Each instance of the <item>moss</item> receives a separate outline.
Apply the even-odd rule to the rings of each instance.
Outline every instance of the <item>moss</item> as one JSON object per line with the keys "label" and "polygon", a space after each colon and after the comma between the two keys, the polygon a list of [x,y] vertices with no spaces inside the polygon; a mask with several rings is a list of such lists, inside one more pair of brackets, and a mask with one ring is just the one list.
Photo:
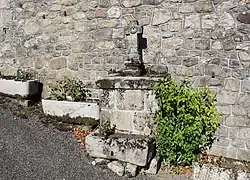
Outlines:
{"label": "moss", "polygon": [[98,80],[96,83],[97,86],[102,89],[111,89],[115,87],[114,84],[115,83],[111,80],[105,79],[101,80]]}

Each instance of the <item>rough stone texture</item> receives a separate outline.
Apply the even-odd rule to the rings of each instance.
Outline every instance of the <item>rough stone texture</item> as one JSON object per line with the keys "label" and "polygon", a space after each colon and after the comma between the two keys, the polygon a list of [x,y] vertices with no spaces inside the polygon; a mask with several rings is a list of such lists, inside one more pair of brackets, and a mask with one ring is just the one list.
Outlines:
{"label": "rough stone texture", "polygon": [[107,167],[117,174],[119,176],[123,176],[124,174],[125,169],[123,165],[118,161],[114,161],[109,163],[108,162]]}
{"label": "rough stone texture", "polygon": [[142,135],[148,135],[152,134],[153,125],[154,121],[154,114],[158,108],[156,101],[153,94],[152,87],[155,83],[157,79],[143,78],[135,78],[133,77],[129,78],[123,77],[125,78],[108,78],[101,80],[97,82],[97,86],[102,90],[102,94],[100,99],[101,115],[101,121],[110,121],[111,123],[116,125],[117,130],[130,133]]}
{"label": "rough stone texture", "polygon": [[221,179],[225,180],[229,180],[233,179],[238,180],[249,180],[250,178],[250,173],[243,172],[241,171],[237,171],[230,169],[219,168],[211,165],[204,165],[194,164],[193,167],[193,180],[212,180],[210,179],[217,180],[221,180]]}
{"label": "rough stone texture", "polygon": [[125,176],[130,177],[128,178],[135,177],[137,174],[137,166],[133,164],[127,163],[125,169]]}
{"label": "rough stone texture", "polygon": [[[248,4],[236,3],[232,0],[225,1],[193,0],[169,0],[125,0],[117,1],[113,0],[87,1],[68,0],[56,1],[52,0],[28,1],[1,0],[0,5],[0,71],[5,74],[14,74],[18,68],[35,71],[38,77],[44,84],[44,96],[48,96],[48,85],[65,75],[77,75],[93,92],[93,97],[98,98],[103,93],[97,92],[95,81],[107,77],[110,70],[118,70],[126,60],[126,41],[124,30],[132,20],[136,19],[143,27],[143,38],[147,38],[142,51],[142,59],[147,70],[157,72],[168,72],[179,78],[190,77],[194,82],[193,86],[203,86],[208,83],[217,94],[217,105],[224,109],[225,117],[221,118],[222,125],[228,128],[238,128],[244,132],[244,128],[250,128],[248,118],[249,114],[249,92],[250,88],[248,79],[250,75],[249,66],[249,38],[250,34]],[[242,148],[236,147],[231,144],[233,141],[232,137],[222,137],[230,141],[229,145],[222,143],[214,148],[212,152],[229,157],[239,158],[239,152]],[[244,152],[250,152],[249,146],[245,146]],[[120,106],[126,109],[132,106]],[[153,105],[147,104],[144,109]],[[140,125],[137,129],[143,129]],[[139,123],[141,118],[137,118]],[[236,139],[241,138],[236,135]],[[238,118],[238,122],[234,121]]]}
{"label": "rough stone texture", "polygon": [[122,161],[131,163],[135,165],[141,166],[145,166],[148,162],[148,155],[151,150],[152,146],[152,140],[149,138],[140,136],[128,135],[115,134],[107,138],[104,137],[100,135],[91,134],[86,137],[86,149],[90,156],[111,159],[116,159]]}

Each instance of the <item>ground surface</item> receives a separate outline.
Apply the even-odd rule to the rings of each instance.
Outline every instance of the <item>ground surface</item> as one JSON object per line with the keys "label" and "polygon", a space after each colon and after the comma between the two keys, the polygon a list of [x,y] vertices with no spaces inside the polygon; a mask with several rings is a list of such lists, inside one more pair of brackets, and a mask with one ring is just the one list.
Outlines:
{"label": "ground surface", "polygon": [[[21,118],[13,115],[22,107],[17,107],[16,105],[12,105],[1,97],[0,98],[0,180],[100,180],[105,180],[128,179],[126,178],[117,176],[106,168],[91,165],[91,161],[82,148],[71,135],[70,132],[61,132],[52,127],[45,127],[39,116],[31,115],[27,118]],[[141,175],[135,178],[136,179],[140,180],[152,179],[152,178]]]}

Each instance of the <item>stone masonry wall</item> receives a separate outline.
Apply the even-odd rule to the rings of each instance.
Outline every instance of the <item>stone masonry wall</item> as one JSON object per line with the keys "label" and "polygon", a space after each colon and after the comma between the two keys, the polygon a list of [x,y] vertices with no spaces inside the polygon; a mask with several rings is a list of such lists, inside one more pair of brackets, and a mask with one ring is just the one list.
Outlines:
{"label": "stone masonry wall", "polygon": [[250,94],[249,66],[250,58],[250,20],[248,12],[250,7],[247,3],[237,0],[108,0],[0,0],[0,71],[7,74],[13,74],[19,67],[34,72],[45,85],[45,97],[47,90],[47,85],[62,77],[63,75],[72,76],[76,75],[80,78],[91,88],[95,88],[95,81],[108,76],[108,70],[119,68],[124,62],[126,51],[124,28],[135,18],[144,26],[143,37],[147,39],[147,48],[143,50],[143,59],[145,66],[154,66],[158,72],[157,65],[166,66],[171,74],[178,78],[189,77],[195,87],[207,84],[218,94],[217,108],[224,114],[221,120],[221,126],[217,133],[219,140],[213,147],[211,153],[244,160],[250,160]]}

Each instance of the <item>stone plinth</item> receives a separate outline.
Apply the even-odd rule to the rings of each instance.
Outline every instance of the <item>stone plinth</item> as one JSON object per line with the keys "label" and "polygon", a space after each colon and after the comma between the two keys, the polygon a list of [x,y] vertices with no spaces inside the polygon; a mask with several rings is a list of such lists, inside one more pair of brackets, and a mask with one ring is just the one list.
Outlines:
{"label": "stone plinth", "polygon": [[154,97],[152,89],[158,79],[157,78],[141,77],[111,77],[106,79],[100,80],[96,83],[99,88],[102,89],[102,95],[100,101],[100,106],[101,110],[100,117],[101,121],[109,120],[111,123],[116,125],[117,130],[122,132],[141,135],[150,135],[152,132],[154,120],[155,113],[157,110],[157,103]]}
{"label": "stone plinth", "polygon": [[115,134],[106,138],[100,135],[96,134],[91,134],[86,137],[85,146],[86,144],[86,149],[90,156],[95,157],[97,157],[109,159],[116,159],[122,161],[131,163],[140,166],[146,166],[150,159],[150,155],[153,150],[153,140],[150,138],[143,136],[133,135]]}

